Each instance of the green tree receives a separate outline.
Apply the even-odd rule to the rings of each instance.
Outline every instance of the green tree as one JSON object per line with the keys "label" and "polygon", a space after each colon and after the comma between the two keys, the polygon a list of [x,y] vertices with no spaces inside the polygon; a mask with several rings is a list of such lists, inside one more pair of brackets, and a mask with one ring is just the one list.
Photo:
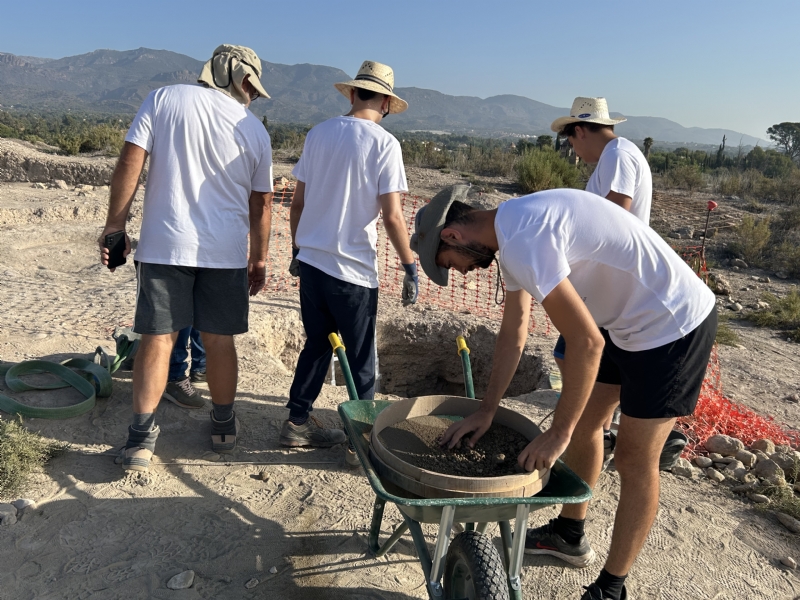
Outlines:
{"label": "green tree", "polygon": [[645,158],[649,158],[651,149],[654,143],[654,139],[650,137],[646,137],[643,142],[644,146],[644,154]]}
{"label": "green tree", "polygon": [[536,142],[536,146],[543,149],[546,148],[553,148],[553,137],[549,135],[542,135],[537,138]]}
{"label": "green tree", "polygon": [[800,158],[800,123],[783,122],[769,127],[767,131],[769,138],[773,141],[793,160]]}

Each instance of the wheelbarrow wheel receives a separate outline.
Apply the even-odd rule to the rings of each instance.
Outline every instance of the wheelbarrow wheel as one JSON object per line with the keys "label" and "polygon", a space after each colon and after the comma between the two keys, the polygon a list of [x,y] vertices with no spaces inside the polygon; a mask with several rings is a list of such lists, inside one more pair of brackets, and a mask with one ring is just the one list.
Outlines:
{"label": "wheelbarrow wheel", "polygon": [[446,559],[444,575],[444,585],[445,599],[492,600],[507,600],[509,596],[507,580],[500,554],[489,537],[475,531],[466,531],[457,535],[450,544]]}

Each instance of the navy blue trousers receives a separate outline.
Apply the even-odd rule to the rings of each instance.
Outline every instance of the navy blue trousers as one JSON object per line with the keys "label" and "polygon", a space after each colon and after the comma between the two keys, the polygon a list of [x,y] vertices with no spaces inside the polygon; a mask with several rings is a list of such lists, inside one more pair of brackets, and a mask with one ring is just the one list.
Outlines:
{"label": "navy blue trousers", "polygon": [[376,376],[376,358],[375,335],[378,295],[378,290],[357,285],[337,279],[312,266],[300,262],[300,287],[301,315],[307,338],[298,360],[287,406],[292,417],[302,417],[309,413],[322,388],[331,360],[332,348],[328,339],[328,334],[338,332],[346,349],[345,351],[359,398],[366,400],[374,399]]}

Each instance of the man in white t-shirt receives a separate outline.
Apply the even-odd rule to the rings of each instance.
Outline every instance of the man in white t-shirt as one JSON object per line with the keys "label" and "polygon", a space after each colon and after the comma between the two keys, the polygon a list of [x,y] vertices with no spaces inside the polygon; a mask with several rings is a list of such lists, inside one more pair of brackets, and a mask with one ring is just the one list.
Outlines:
{"label": "man in white t-shirt", "polygon": [[[451,448],[468,433],[471,446],[486,432],[516,368],[527,338],[531,295],[541,304],[570,347],[564,362],[564,385],[551,427],[530,443],[517,458],[527,471],[550,468],[563,452],[566,464],[594,488],[603,463],[602,425],[618,401],[591,394],[595,381],[621,386],[621,418],[614,461],[622,483],[610,552],[600,576],[587,590],[582,600],[625,599],[624,581],[647,536],[657,511],[659,492],[659,453],[678,416],[693,414],[717,329],[714,294],[658,235],[625,210],[585,191],[557,189],[509,200],[494,210],[477,210],[459,201],[466,197],[466,186],[457,186],[437,194],[416,216],[416,231],[410,242],[426,274],[437,284],[447,286],[450,267],[465,273],[477,267],[489,267],[497,252],[508,292],[488,387],[478,411],[447,429],[442,442]],[[588,503],[564,505],[560,516],[545,526],[527,531],[526,553],[555,555],[577,566],[587,566],[595,557],[583,530]]]}
{"label": "man in white t-shirt", "polygon": [[[405,269],[403,304],[416,302],[418,280],[415,261],[409,247],[407,225],[403,215],[400,194],[408,190],[399,141],[379,125],[385,116],[405,111],[408,104],[393,93],[394,77],[391,67],[367,60],[362,65],[355,79],[334,85],[352,104],[349,114],[330,119],[312,128],[307,135],[302,155],[293,172],[298,181],[292,201],[290,223],[294,246],[292,271],[300,276],[301,313],[307,338],[299,357],[287,404],[290,414],[281,431],[281,445],[329,447],[346,441],[344,432],[337,429],[326,429],[309,415],[321,389],[333,354],[327,335],[337,332],[341,334],[359,399],[373,399],[376,380],[375,331],[378,295],[377,235],[376,224],[381,212],[385,230]],[[354,467],[359,462],[351,449],[347,451],[347,463]]]}
{"label": "man in white t-shirt", "polygon": [[[628,140],[615,135],[614,126],[627,120],[623,117],[611,118],[606,99],[601,97],[579,97],[574,100],[569,116],[556,119],[551,125],[551,129],[560,137],[565,138],[580,159],[596,166],[586,186],[586,191],[599,195],[626,209],[645,224],[649,225],[652,197],[652,177],[649,163],[637,146]],[[557,365],[562,369],[566,347],[563,336],[559,335],[553,352]],[[614,436],[610,431],[611,421],[611,416],[604,426],[604,443],[609,454],[613,451],[615,443]],[[593,393],[619,398],[619,386],[597,385]]]}
{"label": "man in white t-shirt", "polygon": [[[191,326],[200,331],[207,355],[206,376],[212,398],[211,427],[212,450],[229,453],[235,448],[238,425],[232,408],[239,374],[233,335],[248,331],[249,298],[264,287],[272,201],[272,162],[270,138],[261,122],[246,107],[259,96],[269,97],[259,80],[262,70],[260,59],[250,48],[222,44],[204,66],[196,85],[173,85],[150,92],[130,127],[112,181],[108,216],[100,241],[102,264],[110,265],[105,236],[125,231],[129,212],[146,159],[150,158],[140,237],[136,252],[137,294],[133,330],[141,335],[133,376],[133,418],[127,441],[116,460],[128,471],[145,471],[149,466],[159,431],[153,417],[166,386],[170,356],[179,331]],[[130,253],[130,242],[125,232],[125,254]]]}

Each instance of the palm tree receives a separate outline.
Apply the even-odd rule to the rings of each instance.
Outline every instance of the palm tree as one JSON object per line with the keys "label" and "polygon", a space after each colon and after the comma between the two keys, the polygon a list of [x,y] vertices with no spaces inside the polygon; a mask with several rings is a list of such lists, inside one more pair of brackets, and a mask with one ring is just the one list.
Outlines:
{"label": "palm tree", "polygon": [[654,142],[653,138],[649,137],[646,137],[643,142],[644,146],[644,156],[649,159],[650,152],[652,145],[653,147]]}

